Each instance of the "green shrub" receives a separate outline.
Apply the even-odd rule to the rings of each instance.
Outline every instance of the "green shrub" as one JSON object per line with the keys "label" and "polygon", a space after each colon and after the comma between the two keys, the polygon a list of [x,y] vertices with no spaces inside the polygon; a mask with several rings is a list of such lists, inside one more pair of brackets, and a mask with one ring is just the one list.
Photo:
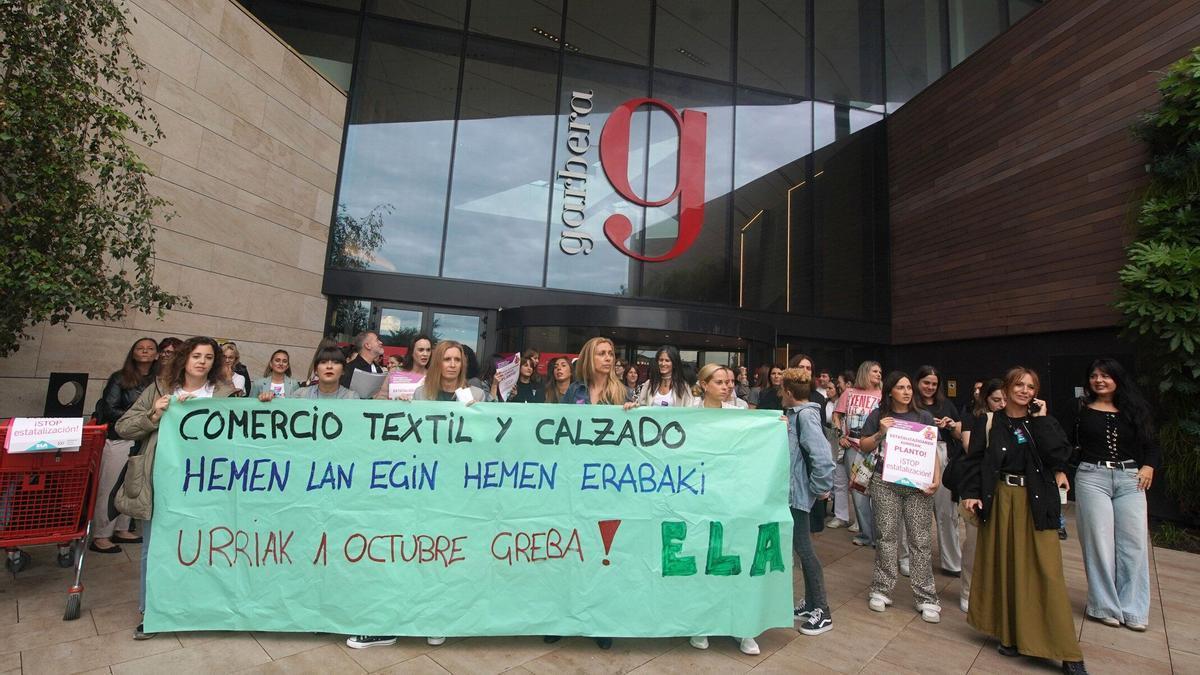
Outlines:
{"label": "green shrub", "polygon": [[1125,335],[1137,342],[1142,369],[1157,385],[1155,395],[1169,493],[1191,514],[1200,514],[1200,408],[1200,46],[1169,68],[1157,85],[1163,100],[1157,109],[1144,116],[1134,132],[1148,145],[1150,184],[1137,212],[1136,239],[1126,248],[1127,264],[1120,270],[1121,292],[1116,307],[1122,312]]}

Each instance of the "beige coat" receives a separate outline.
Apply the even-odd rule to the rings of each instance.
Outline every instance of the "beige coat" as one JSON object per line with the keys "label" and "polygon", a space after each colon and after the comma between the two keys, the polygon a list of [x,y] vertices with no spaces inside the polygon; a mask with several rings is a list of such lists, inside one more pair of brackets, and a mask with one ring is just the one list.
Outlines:
{"label": "beige coat", "polygon": [[[156,449],[159,422],[151,419],[155,401],[166,393],[162,382],[156,379],[142,394],[134,404],[116,423],[116,433],[122,438],[142,442],[140,453],[128,458],[124,481],[114,498],[115,506],[121,513],[140,520],[151,519],[153,508],[153,466]],[[220,382],[215,385],[213,397],[229,397],[238,392],[231,384]]]}

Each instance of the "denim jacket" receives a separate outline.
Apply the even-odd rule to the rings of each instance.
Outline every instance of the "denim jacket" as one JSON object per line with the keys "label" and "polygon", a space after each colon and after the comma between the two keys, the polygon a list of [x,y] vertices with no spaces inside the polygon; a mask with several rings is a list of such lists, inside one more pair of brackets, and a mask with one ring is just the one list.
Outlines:
{"label": "denim jacket", "polygon": [[791,463],[790,482],[790,503],[792,507],[806,512],[810,511],[817,498],[829,492],[833,486],[834,465],[830,448],[822,429],[821,404],[808,402],[784,411],[788,419],[788,437]]}

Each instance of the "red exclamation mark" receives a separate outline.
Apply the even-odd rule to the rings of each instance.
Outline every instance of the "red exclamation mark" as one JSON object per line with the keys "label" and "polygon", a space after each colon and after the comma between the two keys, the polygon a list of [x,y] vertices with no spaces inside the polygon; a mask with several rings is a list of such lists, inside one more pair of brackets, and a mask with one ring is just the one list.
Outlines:
{"label": "red exclamation mark", "polygon": [[[604,548],[605,555],[608,555],[611,549],[613,539],[621,523],[621,520],[603,520],[598,522],[598,524]],[[601,563],[606,566],[610,565],[610,561],[605,557]]]}

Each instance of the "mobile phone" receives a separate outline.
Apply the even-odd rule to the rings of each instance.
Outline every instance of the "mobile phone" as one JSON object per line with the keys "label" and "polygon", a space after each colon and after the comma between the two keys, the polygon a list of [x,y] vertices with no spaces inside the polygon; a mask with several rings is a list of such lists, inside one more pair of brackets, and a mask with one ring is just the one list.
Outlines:
{"label": "mobile phone", "polygon": [[1031,414],[1035,414],[1041,411],[1042,407],[1040,403],[1036,401],[1031,402],[1028,409]]}

